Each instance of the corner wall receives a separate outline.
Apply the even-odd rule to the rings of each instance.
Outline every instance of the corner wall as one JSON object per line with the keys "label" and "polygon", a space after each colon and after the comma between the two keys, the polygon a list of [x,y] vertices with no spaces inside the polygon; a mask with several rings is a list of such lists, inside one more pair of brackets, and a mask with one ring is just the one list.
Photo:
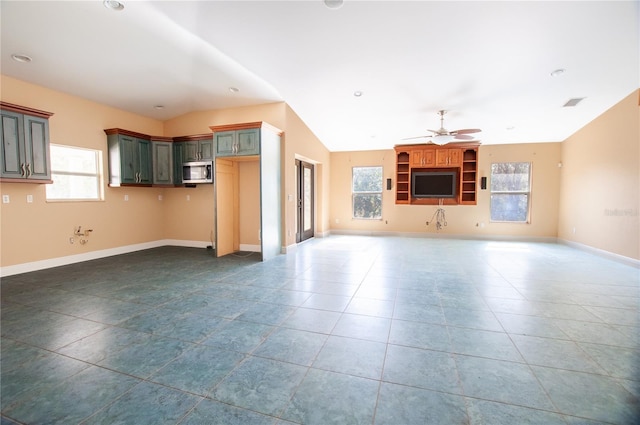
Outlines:
{"label": "corner wall", "polygon": [[562,145],[561,199],[559,205],[559,223],[558,236],[561,240],[601,250],[640,261],[640,90],[637,90],[567,139]]}

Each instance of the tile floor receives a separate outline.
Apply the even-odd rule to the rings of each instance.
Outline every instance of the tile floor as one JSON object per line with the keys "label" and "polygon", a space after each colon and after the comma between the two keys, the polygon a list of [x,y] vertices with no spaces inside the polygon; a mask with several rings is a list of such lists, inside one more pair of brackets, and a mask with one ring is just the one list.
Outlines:
{"label": "tile floor", "polygon": [[216,258],[203,249],[166,247],[4,278],[1,287],[1,394],[2,424],[394,424],[635,424],[640,418],[639,270],[562,245],[385,237],[334,236],[305,242],[294,252],[261,264],[254,256]]}

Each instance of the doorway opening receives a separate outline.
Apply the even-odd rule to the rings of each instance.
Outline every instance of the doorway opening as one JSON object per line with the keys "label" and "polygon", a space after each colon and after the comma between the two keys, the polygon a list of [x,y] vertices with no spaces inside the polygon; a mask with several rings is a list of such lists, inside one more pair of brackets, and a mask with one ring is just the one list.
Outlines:
{"label": "doorway opening", "polygon": [[297,199],[296,224],[296,243],[302,242],[314,236],[314,168],[313,164],[305,162],[301,160],[296,160]]}

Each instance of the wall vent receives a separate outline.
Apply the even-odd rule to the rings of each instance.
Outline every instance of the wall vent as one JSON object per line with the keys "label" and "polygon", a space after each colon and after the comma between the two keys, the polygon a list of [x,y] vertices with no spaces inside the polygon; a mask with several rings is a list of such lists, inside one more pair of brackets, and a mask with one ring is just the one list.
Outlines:
{"label": "wall vent", "polygon": [[562,106],[565,107],[573,107],[577,106],[580,102],[584,100],[586,98],[571,98]]}

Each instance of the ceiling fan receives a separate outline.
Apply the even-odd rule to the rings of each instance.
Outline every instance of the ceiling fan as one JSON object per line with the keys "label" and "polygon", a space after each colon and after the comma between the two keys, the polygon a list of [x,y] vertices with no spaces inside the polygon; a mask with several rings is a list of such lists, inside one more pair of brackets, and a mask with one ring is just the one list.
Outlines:
{"label": "ceiling fan", "polygon": [[444,128],[444,115],[448,112],[445,110],[440,110],[438,113],[440,116],[441,125],[439,130],[427,130],[434,134],[404,139],[406,140],[430,137],[432,138],[432,142],[438,145],[443,145],[453,141],[462,140],[471,140],[475,137],[468,135],[474,133],[481,132],[481,129],[462,129],[449,131]]}

